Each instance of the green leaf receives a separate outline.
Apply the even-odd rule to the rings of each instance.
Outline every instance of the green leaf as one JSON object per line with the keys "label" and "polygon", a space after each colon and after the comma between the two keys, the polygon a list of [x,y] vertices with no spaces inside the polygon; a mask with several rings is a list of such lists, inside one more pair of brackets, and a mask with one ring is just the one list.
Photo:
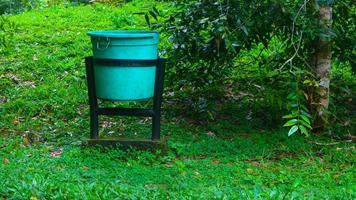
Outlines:
{"label": "green leaf", "polygon": [[302,180],[298,178],[299,179],[296,179],[293,185],[294,188],[296,188],[300,185],[302,184]]}
{"label": "green leaf", "polygon": [[148,15],[146,13],[145,15],[145,19],[148,26],[151,26],[150,20]]}
{"label": "green leaf", "polygon": [[293,92],[291,93],[287,96],[287,99],[293,100],[297,99],[297,97],[296,93]]}
{"label": "green leaf", "polygon": [[311,83],[311,80],[304,80],[303,82],[304,84],[308,84]]}
{"label": "green leaf", "polygon": [[295,103],[289,103],[288,105],[292,108],[298,108],[299,104]]}
{"label": "green leaf", "polygon": [[247,28],[244,26],[239,27],[242,29],[246,37],[248,37],[249,34]]}
{"label": "green leaf", "polygon": [[288,133],[288,136],[290,136],[295,133],[298,129],[298,126],[295,125],[291,127]]}
{"label": "green leaf", "polygon": [[303,110],[307,112],[308,110],[308,109],[305,105],[301,104],[300,105],[300,106]]}
{"label": "green leaf", "polygon": [[312,129],[311,125],[304,121],[305,120],[300,120],[300,123],[304,126],[310,128],[308,129]]}
{"label": "green leaf", "polygon": [[156,7],[154,5],[153,10],[157,16],[160,16],[160,14]]}
{"label": "green leaf", "polygon": [[292,126],[296,124],[297,124],[298,120],[296,119],[292,119],[288,121],[282,126],[288,127],[286,126]]}
{"label": "green leaf", "polygon": [[308,117],[308,118],[312,118],[312,116],[310,114],[303,110],[300,111],[301,113],[302,114]]}
{"label": "green leaf", "polygon": [[300,116],[302,119],[303,120],[310,125],[311,123],[310,119],[306,116],[304,115],[300,115]]}
{"label": "green leaf", "polygon": [[286,119],[297,117],[296,116],[296,114],[289,114],[287,115],[286,115],[281,118]]}
{"label": "green leaf", "polygon": [[157,15],[152,11],[149,11],[150,15],[157,21],[158,21]]}
{"label": "green leaf", "polygon": [[307,129],[302,125],[299,125],[299,128],[302,134],[303,133],[305,135],[309,135],[309,133]]}
{"label": "green leaf", "polygon": [[145,15],[147,13],[143,12],[135,12],[132,14],[137,15]]}

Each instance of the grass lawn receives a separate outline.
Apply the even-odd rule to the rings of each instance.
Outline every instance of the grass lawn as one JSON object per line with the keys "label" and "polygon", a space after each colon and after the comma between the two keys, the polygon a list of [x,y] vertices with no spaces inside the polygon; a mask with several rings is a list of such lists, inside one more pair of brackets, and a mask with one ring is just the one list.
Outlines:
{"label": "grass lawn", "polygon": [[156,156],[150,153],[133,151],[126,153],[112,149],[104,149],[88,148],[71,145],[60,146],[42,145],[27,146],[22,140],[2,138],[0,142],[2,164],[0,168],[0,194],[10,199],[26,199],[33,197],[40,199],[60,198],[77,199],[193,199],[345,199],[355,199],[355,161],[354,152],[349,145],[341,145],[329,147],[321,147],[307,143],[303,138],[287,139],[282,132],[273,132],[243,131],[225,129],[224,134],[231,134],[231,138],[223,139],[206,135],[204,130],[198,130],[190,126],[182,124],[165,124],[163,129],[170,137],[169,144],[170,150],[168,156]]}
{"label": "grass lawn", "polygon": [[[168,138],[169,152],[166,156],[132,150],[128,152],[112,149],[89,148],[82,145],[82,141],[89,136],[89,117],[83,58],[91,54],[90,38],[86,35],[87,31],[105,29],[147,29],[144,18],[131,13],[151,8],[154,2],[133,1],[120,8],[99,5],[91,6],[55,7],[39,10],[34,10],[10,17],[18,26],[8,43],[9,49],[0,48],[0,198],[7,199],[179,199],[356,199],[356,161],[354,145],[349,143],[339,143],[331,145],[318,145],[313,142],[316,138],[304,138],[298,135],[288,138],[285,130],[270,130],[255,126],[243,116],[239,116],[241,105],[235,105],[234,116],[224,120],[220,119],[205,125],[198,125],[187,120],[179,120],[167,114],[169,106],[165,106],[162,133]],[[102,134],[110,135],[123,134],[135,137],[149,134],[149,124],[144,118],[137,120],[133,118],[101,118]],[[158,8],[164,14],[169,6],[165,3],[159,3]],[[317,138],[319,143],[331,143],[329,139]],[[128,106],[144,106],[132,103]],[[167,44],[163,36],[162,45]]]}

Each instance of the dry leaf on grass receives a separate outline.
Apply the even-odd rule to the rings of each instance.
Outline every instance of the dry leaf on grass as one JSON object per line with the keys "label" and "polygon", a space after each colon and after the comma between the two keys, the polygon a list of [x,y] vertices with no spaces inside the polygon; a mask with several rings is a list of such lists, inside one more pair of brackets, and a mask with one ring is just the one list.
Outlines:
{"label": "dry leaf on grass", "polygon": [[50,155],[52,156],[50,157],[60,157],[61,156],[63,152],[63,148],[59,148],[58,150],[52,151]]}
{"label": "dry leaf on grass", "polygon": [[10,163],[9,159],[5,158],[4,157],[3,163],[6,165]]}

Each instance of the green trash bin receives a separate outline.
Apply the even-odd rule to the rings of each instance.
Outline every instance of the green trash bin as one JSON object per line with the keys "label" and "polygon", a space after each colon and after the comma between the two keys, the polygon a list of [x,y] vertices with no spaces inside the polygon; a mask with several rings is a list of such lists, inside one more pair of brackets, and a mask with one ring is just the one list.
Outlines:
{"label": "green trash bin", "polygon": [[[96,92],[97,98],[115,101],[133,101],[144,100],[152,98],[154,94],[155,76],[156,66],[133,67],[134,66],[112,66],[94,63],[94,73]],[[139,60],[154,60],[158,58],[158,32],[152,31],[97,31],[88,33],[91,37],[93,48],[93,59],[116,59]]]}

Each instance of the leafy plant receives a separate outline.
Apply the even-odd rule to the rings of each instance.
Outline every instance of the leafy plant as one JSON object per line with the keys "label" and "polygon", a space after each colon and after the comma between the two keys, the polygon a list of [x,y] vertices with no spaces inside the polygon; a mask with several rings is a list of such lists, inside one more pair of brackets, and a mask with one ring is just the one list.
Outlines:
{"label": "leafy plant", "polygon": [[14,32],[17,28],[17,27],[16,23],[10,20],[9,17],[8,17],[1,15],[0,16],[0,47],[2,47],[7,48],[14,34]]}
{"label": "leafy plant", "polygon": [[[133,14],[145,16],[144,17],[147,25],[152,28],[159,27],[162,25],[157,23],[158,22],[160,14],[159,12],[155,6],[153,6],[150,10],[143,12],[136,12]],[[151,16],[156,22],[156,23],[152,23]]]}
{"label": "leafy plant", "polygon": [[272,24],[271,26],[263,26],[264,22],[268,22],[289,20],[289,16],[284,16],[278,3],[264,2],[252,0],[246,1],[227,1],[219,0],[217,1],[177,1],[174,5],[177,12],[169,17],[160,28],[164,32],[168,34],[172,47],[168,49],[167,54],[172,61],[173,70],[169,71],[168,75],[171,81],[191,84],[199,88],[206,88],[215,85],[221,85],[230,73],[232,68],[238,65],[234,60],[242,48],[251,49],[252,45],[260,42],[268,47],[268,42],[272,36],[270,32],[275,29]]}
{"label": "leafy plant", "polygon": [[44,0],[4,0],[0,0],[0,14],[9,13],[7,14],[12,14],[20,12],[37,7],[43,4],[44,2]]}
{"label": "leafy plant", "polygon": [[[282,72],[290,72],[291,76],[295,76],[295,71],[303,71],[308,78],[319,82],[318,89],[314,90],[319,95],[312,95],[308,102],[312,112],[318,112],[317,118],[324,113],[316,111],[323,107],[327,108],[327,104],[321,105],[322,99],[328,99],[328,84],[324,85],[323,83],[328,83],[328,73],[320,73],[316,68],[321,67],[320,62],[316,62],[317,54],[322,54],[319,50],[325,47],[318,42],[321,38],[329,45],[331,41],[335,41],[336,56],[344,61],[349,61],[354,68],[354,57],[355,41],[352,36],[355,28],[354,24],[350,23],[354,17],[355,6],[349,0],[341,1],[312,1],[304,0],[282,1],[232,0],[234,1],[218,0],[214,1],[197,0],[193,1],[174,1],[176,12],[167,19],[160,28],[168,36],[172,45],[166,52],[171,61],[167,76],[169,80],[169,84],[177,90],[189,87],[193,89],[195,94],[204,94],[204,90],[210,87],[223,86],[234,68],[238,68],[239,64],[238,56],[241,50],[251,50],[252,46],[262,44],[266,49],[270,46],[272,41],[276,39],[284,44],[279,53],[272,56],[268,59],[257,59],[256,62],[262,67],[273,68]],[[335,25],[336,30],[331,29],[320,21],[320,7],[333,5],[337,9]],[[327,69],[329,69],[329,65],[324,65]]]}
{"label": "leafy plant", "polygon": [[[99,3],[103,3],[117,6],[120,5],[124,4],[125,3],[129,2],[129,0],[93,0],[89,2],[94,3],[96,2]],[[77,0],[71,0],[74,1],[79,1]],[[88,2],[90,1],[86,1]]]}
{"label": "leafy plant", "polygon": [[282,126],[286,127],[290,127],[288,134],[289,137],[298,131],[302,134],[306,136],[309,136],[312,128],[312,121],[311,123],[312,118],[307,107],[305,96],[306,98],[307,94],[305,92],[298,87],[298,83],[293,83],[291,84],[295,85],[296,89],[291,92],[287,97],[288,102],[287,103],[288,109],[290,113],[282,117],[282,118],[287,119],[289,120]]}

